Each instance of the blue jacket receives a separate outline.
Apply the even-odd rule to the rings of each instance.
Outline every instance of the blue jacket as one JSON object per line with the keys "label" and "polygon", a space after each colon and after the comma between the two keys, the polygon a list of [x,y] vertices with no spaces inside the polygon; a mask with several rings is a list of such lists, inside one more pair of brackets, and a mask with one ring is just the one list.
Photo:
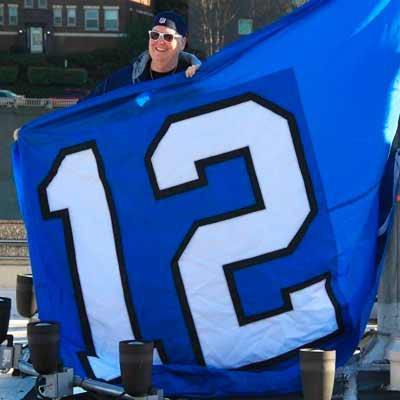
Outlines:
{"label": "blue jacket", "polygon": [[[150,59],[149,51],[145,51],[135,58],[131,64],[120,69],[111,74],[110,76],[98,84],[85,99],[101,95],[124,86],[140,82],[140,78],[146,67]],[[201,61],[193,54],[185,52],[181,52],[179,55],[180,59],[192,65],[201,65]]]}

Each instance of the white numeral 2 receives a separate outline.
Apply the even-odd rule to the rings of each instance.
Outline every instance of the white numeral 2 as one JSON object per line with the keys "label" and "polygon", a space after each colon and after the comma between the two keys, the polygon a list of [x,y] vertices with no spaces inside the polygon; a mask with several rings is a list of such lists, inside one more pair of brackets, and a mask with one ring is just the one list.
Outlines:
{"label": "white numeral 2", "polygon": [[[179,269],[178,289],[180,279],[183,285],[181,296],[183,305],[191,315],[194,324],[189,324],[194,344],[199,343],[201,358],[208,367],[237,368],[271,359],[335,332],[338,328],[335,309],[326,290],[326,280],[321,280],[290,294],[291,310],[263,319],[241,325],[230,294],[226,275],[230,266],[239,268],[260,263],[263,256],[289,248],[311,212],[310,203],[287,119],[254,101],[250,100],[171,123],[154,145],[150,155],[155,191],[160,198],[187,190],[205,183],[204,167],[241,153],[245,157],[259,205],[255,209],[231,215],[196,222],[178,252],[175,268]],[[265,291],[268,291],[269,282],[265,282]]]}

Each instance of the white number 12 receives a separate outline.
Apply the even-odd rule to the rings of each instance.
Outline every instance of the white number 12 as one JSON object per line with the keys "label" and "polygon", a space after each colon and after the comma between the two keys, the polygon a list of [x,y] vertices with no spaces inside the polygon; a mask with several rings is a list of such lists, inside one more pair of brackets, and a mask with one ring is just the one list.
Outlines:
{"label": "white number 12", "polygon": [[[159,200],[207,184],[205,170],[208,165],[244,156],[256,200],[254,206],[194,222],[172,260],[164,260],[171,263],[177,289],[198,363],[217,368],[243,368],[263,363],[335,333],[339,328],[337,312],[327,289],[327,275],[322,274],[311,281],[299,282],[299,287],[288,292],[285,310],[252,317],[244,314],[234,280],[234,271],[264,262],[273,257],[290,254],[302,237],[315,212],[312,195],[304,179],[305,170],[299,162],[299,151],[293,139],[293,121],[274,106],[251,95],[168,119],[146,155],[146,163],[155,195]],[[134,313],[132,301],[124,283],[126,279],[120,242],[117,218],[101,161],[95,147],[90,145],[85,148],[67,149],[61,153],[41,189],[45,216],[63,218],[76,290],[85,318],[82,325],[88,329],[96,356],[88,358],[97,378],[112,379],[118,372],[118,341],[141,335]],[[160,360],[161,354],[156,353],[156,363]],[[265,282],[266,293],[270,282]]]}

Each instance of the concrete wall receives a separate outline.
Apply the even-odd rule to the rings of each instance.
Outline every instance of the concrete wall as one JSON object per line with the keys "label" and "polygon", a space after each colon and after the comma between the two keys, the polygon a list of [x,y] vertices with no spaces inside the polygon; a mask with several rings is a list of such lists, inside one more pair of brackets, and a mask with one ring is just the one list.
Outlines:
{"label": "concrete wall", "polygon": [[0,220],[20,219],[21,218],[18,207],[12,174],[11,157],[11,149],[13,141],[13,135],[14,130],[31,120],[46,112],[45,110],[31,109],[20,110],[0,108]]}

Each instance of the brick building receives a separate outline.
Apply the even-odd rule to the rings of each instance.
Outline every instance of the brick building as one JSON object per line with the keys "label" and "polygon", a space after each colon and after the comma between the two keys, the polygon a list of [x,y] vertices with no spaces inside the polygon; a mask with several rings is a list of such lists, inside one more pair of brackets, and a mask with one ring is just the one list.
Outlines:
{"label": "brick building", "polygon": [[134,19],[136,14],[152,15],[153,7],[152,0],[0,0],[0,51],[53,54],[61,54],[81,52],[87,52],[97,48],[104,48],[115,47],[126,34],[127,27]]}

